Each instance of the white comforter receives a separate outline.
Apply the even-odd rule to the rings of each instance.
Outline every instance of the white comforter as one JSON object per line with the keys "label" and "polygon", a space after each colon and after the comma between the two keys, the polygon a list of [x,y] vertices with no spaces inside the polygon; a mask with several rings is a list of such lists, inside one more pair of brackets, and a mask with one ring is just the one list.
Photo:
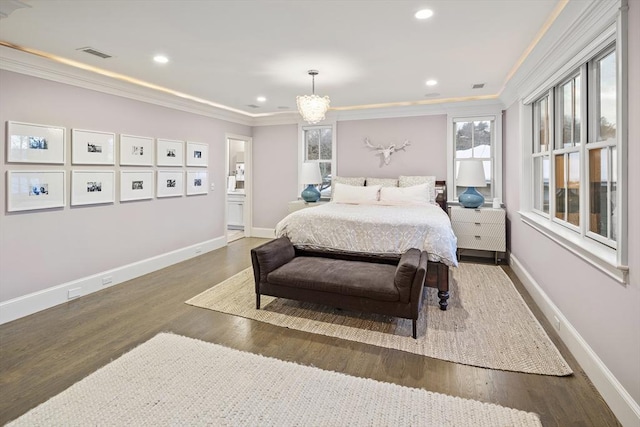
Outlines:
{"label": "white comforter", "polygon": [[449,218],[438,205],[409,205],[395,206],[372,204],[363,204],[357,205],[336,203],[332,202],[315,207],[301,210],[291,213],[276,225],[276,237],[287,236],[296,247],[311,249],[336,250],[377,254],[401,254],[410,248],[416,248],[426,251],[430,261],[441,262],[449,266],[457,266],[456,250],[457,240],[453,232]]}

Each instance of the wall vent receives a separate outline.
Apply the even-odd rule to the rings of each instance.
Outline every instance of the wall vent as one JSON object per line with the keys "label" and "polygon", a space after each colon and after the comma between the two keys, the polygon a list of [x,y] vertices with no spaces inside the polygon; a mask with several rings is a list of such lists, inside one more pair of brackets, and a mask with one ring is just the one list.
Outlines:
{"label": "wall vent", "polygon": [[479,89],[484,88],[485,84],[483,83],[479,83],[477,84],[473,84],[472,89]]}
{"label": "wall vent", "polygon": [[90,47],[84,47],[82,48],[76,49],[95,56],[97,56],[103,59],[107,59],[112,57],[112,55],[107,54]]}

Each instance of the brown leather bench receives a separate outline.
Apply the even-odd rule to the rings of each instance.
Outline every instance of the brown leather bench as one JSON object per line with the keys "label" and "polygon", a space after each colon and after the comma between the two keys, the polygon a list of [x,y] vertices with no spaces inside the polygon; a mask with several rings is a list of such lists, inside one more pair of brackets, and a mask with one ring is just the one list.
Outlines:
{"label": "brown leather bench", "polygon": [[417,249],[410,249],[402,255],[397,265],[376,262],[347,260],[316,256],[298,256],[293,246],[287,237],[280,237],[251,250],[251,254],[254,273],[256,298],[256,308],[260,310],[260,295],[266,295],[322,304],[342,309],[380,314],[412,319],[413,323],[413,338],[417,337],[417,320],[422,307],[424,286],[427,266],[427,254]]}

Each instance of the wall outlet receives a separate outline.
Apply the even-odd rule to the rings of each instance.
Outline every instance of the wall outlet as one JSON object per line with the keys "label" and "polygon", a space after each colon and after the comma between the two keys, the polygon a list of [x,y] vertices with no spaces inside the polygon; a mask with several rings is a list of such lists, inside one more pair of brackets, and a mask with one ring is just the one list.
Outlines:
{"label": "wall outlet", "polygon": [[103,286],[112,283],[113,279],[112,276],[106,276],[102,278],[102,284]]}
{"label": "wall outlet", "polygon": [[215,190],[215,183],[211,183],[210,186],[210,190],[213,191]]}
{"label": "wall outlet", "polygon": [[560,329],[560,319],[556,316],[554,314],[553,320],[553,324],[556,330],[559,331]]}
{"label": "wall outlet", "polygon": [[195,251],[196,254],[198,254],[202,252],[202,248],[201,247],[197,247]]}
{"label": "wall outlet", "polygon": [[72,299],[77,298],[81,296],[81,287],[76,288],[70,289],[68,291],[68,299]]}

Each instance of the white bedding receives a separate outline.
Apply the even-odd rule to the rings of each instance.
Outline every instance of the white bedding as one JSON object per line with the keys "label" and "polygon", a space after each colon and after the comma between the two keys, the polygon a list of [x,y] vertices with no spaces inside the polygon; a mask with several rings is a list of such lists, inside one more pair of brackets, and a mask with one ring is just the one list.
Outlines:
{"label": "white bedding", "polygon": [[378,254],[401,254],[410,248],[416,248],[426,251],[430,261],[441,262],[449,266],[457,266],[456,250],[457,242],[448,216],[439,206],[430,204],[394,206],[378,204],[346,204],[331,202],[316,207],[299,210],[290,214],[276,225],[276,237],[287,236],[297,248],[332,250]]}

